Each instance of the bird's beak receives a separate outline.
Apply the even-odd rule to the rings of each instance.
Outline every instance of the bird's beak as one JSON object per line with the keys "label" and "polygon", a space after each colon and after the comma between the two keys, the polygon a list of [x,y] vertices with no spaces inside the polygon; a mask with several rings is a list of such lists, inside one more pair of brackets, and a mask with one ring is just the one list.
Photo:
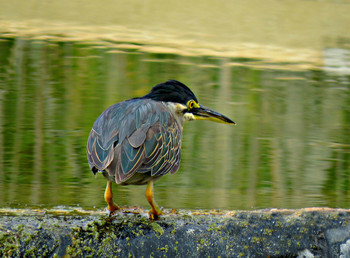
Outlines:
{"label": "bird's beak", "polygon": [[200,107],[191,109],[189,112],[191,112],[196,120],[207,120],[220,123],[231,124],[235,125],[236,123],[227,117],[219,113],[204,106],[199,104],[199,106]]}

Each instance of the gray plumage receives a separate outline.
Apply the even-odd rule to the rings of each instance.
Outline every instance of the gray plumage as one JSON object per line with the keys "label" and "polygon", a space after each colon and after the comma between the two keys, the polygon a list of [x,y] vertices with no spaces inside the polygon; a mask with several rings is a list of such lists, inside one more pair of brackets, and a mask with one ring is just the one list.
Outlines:
{"label": "gray plumage", "polygon": [[119,184],[145,184],[151,179],[155,179],[170,172],[174,173],[178,170],[180,163],[180,158],[182,127],[180,123],[164,102],[140,98],[142,99],[133,99],[118,103],[110,107],[101,114],[95,122],[88,138],[87,153],[90,168],[93,172],[102,171],[105,177],[110,180],[114,180]]}

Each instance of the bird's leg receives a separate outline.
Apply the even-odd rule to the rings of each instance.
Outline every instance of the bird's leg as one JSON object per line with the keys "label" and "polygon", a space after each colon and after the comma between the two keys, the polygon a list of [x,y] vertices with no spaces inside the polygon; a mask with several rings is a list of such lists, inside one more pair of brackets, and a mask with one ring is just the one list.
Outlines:
{"label": "bird's leg", "polygon": [[161,215],[163,214],[158,205],[155,201],[154,199],[153,186],[153,182],[154,181],[150,180],[147,187],[146,192],[145,194],[147,199],[151,206],[151,210],[149,211],[149,215],[151,219],[156,219]]}
{"label": "bird's leg", "polygon": [[113,201],[112,185],[112,181],[108,180],[107,179],[107,184],[104,196],[106,201],[108,205],[108,209],[109,215],[112,215],[116,210],[120,210],[120,207],[116,204]]}

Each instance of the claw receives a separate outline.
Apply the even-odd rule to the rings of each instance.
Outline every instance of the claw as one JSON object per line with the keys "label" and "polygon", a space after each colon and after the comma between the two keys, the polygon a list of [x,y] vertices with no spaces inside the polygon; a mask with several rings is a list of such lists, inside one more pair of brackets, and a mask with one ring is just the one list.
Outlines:
{"label": "claw", "polygon": [[159,217],[160,215],[164,215],[164,214],[161,210],[157,211],[156,211],[152,209],[147,213],[149,214],[149,218],[152,220],[156,220],[160,218]]}
{"label": "claw", "polygon": [[121,210],[121,208],[117,205],[113,203],[115,205],[110,206],[109,204],[107,208],[106,207],[107,211],[109,217],[115,214],[116,212]]}

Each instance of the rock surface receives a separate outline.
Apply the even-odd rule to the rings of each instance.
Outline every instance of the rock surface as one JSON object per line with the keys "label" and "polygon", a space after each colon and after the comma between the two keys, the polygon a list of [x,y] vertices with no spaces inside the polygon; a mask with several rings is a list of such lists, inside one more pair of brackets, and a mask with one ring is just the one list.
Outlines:
{"label": "rock surface", "polygon": [[142,211],[131,209],[109,217],[103,211],[88,211],[67,208],[51,210],[0,209],[0,257],[52,256],[93,257],[193,257],[286,257],[350,257],[350,210],[322,208],[311,208],[296,210],[271,209],[251,211],[188,211],[182,210],[166,214],[156,221],[149,220],[147,214]]}

